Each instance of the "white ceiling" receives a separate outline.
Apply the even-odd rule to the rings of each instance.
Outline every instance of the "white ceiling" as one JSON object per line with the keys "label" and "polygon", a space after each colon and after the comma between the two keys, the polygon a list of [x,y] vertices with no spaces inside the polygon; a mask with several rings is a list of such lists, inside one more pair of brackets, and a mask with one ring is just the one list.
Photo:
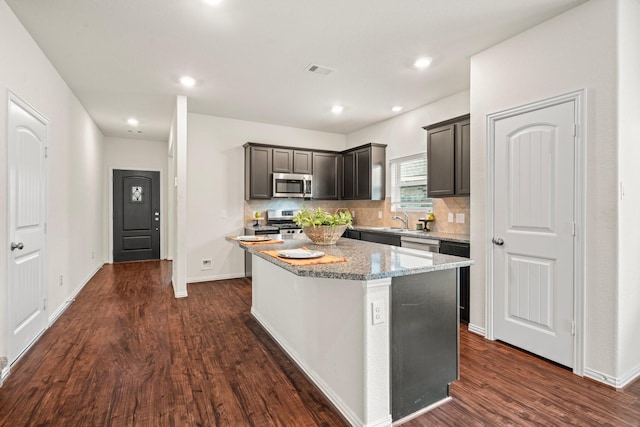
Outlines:
{"label": "white ceiling", "polygon": [[[5,0],[86,108],[105,136],[167,140],[177,94],[187,95],[189,112],[346,134],[393,116],[391,106],[400,105],[407,111],[469,88],[469,56],[580,4],[585,0],[225,0],[215,8],[199,0]],[[331,75],[324,77],[304,71],[311,62],[336,69]],[[421,71],[411,65],[418,56],[433,57],[432,67]],[[190,89],[181,88],[177,80],[185,73],[197,79],[197,85]],[[127,132],[132,128],[125,122],[130,115],[139,118],[141,134]],[[329,111],[336,102],[345,106],[344,112],[337,116]]]}

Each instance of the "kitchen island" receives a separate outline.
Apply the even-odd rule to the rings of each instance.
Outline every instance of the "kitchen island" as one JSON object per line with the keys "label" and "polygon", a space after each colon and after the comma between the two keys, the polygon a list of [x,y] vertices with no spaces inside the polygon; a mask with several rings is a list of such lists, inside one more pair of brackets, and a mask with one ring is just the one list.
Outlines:
{"label": "kitchen island", "polygon": [[[458,349],[457,270],[474,262],[468,259],[342,238],[336,245],[318,246],[305,239],[286,239],[283,244],[245,245],[239,242],[253,256],[252,301],[252,314],[288,354],[324,393],[353,426],[386,426],[420,413],[448,398],[448,385],[458,377]],[[344,260],[330,264],[310,265],[293,265],[262,251],[300,248],[304,246]]]}

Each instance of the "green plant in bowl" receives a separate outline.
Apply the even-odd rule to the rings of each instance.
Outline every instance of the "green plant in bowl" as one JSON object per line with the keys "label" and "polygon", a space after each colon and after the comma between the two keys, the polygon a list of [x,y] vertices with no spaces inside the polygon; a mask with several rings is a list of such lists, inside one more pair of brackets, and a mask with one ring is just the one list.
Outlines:
{"label": "green plant in bowl", "polygon": [[330,227],[346,225],[348,228],[352,228],[352,215],[348,212],[340,212],[333,214],[324,211],[320,208],[314,211],[303,207],[298,213],[293,220],[297,225],[303,228],[307,227],[330,226]]}
{"label": "green plant in bowl", "polygon": [[303,229],[306,236],[314,243],[318,245],[334,245],[342,235],[346,228],[352,228],[352,218],[350,212],[340,212],[333,214],[324,211],[320,208],[314,211],[303,208],[294,218],[294,222]]}

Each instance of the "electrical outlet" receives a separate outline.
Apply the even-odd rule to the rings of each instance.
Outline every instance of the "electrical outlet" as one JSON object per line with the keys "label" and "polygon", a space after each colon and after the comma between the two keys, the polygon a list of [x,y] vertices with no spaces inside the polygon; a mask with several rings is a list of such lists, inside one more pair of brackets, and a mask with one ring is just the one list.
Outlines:
{"label": "electrical outlet", "polygon": [[202,259],[201,268],[201,270],[208,270],[212,269],[212,260],[210,259]]}
{"label": "electrical outlet", "polygon": [[91,256],[92,259],[95,259],[95,253],[96,252],[92,251]]}
{"label": "electrical outlet", "polygon": [[460,213],[456,214],[456,223],[459,223],[464,224],[465,222],[465,214],[463,213]]}
{"label": "electrical outlet", "polygon": [[384,301],[376,301],[372,302],[372,325],[384,323],[385,318]]}
{"label": "electrical outlet", "polygon": [[221,210],[220,211],[220,218],[223,219],[227,219],[227,211],[223,209]]}
{"label": "electrical outlet", "polygon": [[59,286],[62,287],[63,285],[63,275],[60,275],[59,282]]}
{"label": "electrical outlet", "polygon": [[454,214],[450,212],[448,214],[448,221],[449,223],[453,223],[454,221]]}
{"label": "electrical outlet", "polygon": [[378,211],[378,219],[382,219],[382,211]]}
{"label": "electrical outlet", "polygon": [[356,215],[356,212],[354,211],[349,212],[351,213],[352,219],[355,219]]}

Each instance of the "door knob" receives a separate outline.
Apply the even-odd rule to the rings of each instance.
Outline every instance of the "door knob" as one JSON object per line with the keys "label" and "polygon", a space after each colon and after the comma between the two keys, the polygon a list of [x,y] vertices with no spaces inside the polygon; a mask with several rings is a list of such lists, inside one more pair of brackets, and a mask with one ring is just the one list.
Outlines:
{"label": "door knob", "polygon": [[493,239],[492,237],[492,242],[496,245],[498,246],[502,246],[504,244],[504,240],[501,238],[497,238],[496,240],[495,236]]}
{"label": "door knob", "polygon": [[24,248],[24,244],[22,242],[18,243],[12,242],[11,245],[11,251],[14,251],[15,249],[22,250]]}

